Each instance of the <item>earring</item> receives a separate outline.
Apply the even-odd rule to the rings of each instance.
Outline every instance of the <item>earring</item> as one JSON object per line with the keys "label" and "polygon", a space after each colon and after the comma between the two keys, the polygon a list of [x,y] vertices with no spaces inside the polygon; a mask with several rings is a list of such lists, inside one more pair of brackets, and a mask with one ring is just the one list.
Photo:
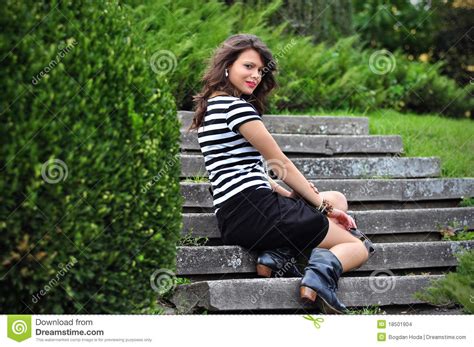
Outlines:
{"label": "earring", "polygon": [[228,69],[225,69],[225,76],[228,77],[229,73],[228,74]]}

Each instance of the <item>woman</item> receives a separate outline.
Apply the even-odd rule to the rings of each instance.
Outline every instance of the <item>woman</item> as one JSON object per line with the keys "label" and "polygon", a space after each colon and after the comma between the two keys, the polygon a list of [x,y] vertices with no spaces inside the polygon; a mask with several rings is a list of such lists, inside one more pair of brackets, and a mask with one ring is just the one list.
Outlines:
{"label": "woman", "polygon": [[[190,129],[198,129],[198,138],[211,184],[216,217],[224,243],[261,251],[257,261],[257,273],[262,276],[269,276],[285,268],[281,276],[296,276],[300,274],[293,259],[309,247],[313,248],[300,285],[300,297],[305,301],[314,302],[326,313],[340,313],[347,310],[336,296],[337,282],[342,273],[358,267],[368,259],[368,251],[362,242],[347,231],[356,228],[354,220],[346,213],[348,207],[345,195],[336,191],[319,192],[315,186],[309,182],[281,150],[262,122],[263,107],[267,96],[276,86],[274,75],[276,65],[270,50],[257,36],[239,33],[230,37],[216,50],[202,79],[203,85],[202,91],[194,97],[195,115]],[[263,166],[263,157],[269,167],[293,192],[288,191],[268,177]]]}

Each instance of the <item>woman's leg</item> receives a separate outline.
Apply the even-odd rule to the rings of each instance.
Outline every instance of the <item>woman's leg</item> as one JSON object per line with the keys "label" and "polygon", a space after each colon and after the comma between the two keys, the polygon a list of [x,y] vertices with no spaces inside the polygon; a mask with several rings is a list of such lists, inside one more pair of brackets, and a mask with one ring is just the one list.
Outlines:
{"label": "woman's leg", "polygon": [[[321,243],[316,247],[328,249],[339,259],[343,266],[343,271],[345,272],[358,267],[368,260],[368,253],[366,248],[360,240],[353,236],[346,230],[329,217],[329,229],[328,233]],[[326,192],[320,192],[320,194],[323,198],[328,200],[336,208],[347,212],[348,208],[347,200],[343,194],[337,191],[328,191]]]}
{"label": "woman's leg", "polygon": [[320,196],[324,199],[328,200],[332,205],[333,207],[341,210],[345,212],[349,211],[348,210],[348,203],[346,198],[345,195],[337,191],[322,191],[324,192],[320,192]]}
{"label": "woman's leg", "polygon": [[343,273],[362,265],[368,258],[368,252],[362,241],[353,236],[346,230],[328,218],[329,222],[329,229],[327,235],[317,247],[330,250],[340,261],[343,267]]}

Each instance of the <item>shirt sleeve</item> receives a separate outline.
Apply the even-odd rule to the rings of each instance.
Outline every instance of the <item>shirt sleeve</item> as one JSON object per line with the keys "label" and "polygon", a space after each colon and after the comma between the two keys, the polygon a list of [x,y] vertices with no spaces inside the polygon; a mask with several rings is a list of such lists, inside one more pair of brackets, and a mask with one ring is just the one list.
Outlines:
{"label": "shirt sleeve", "polygon": [[229,105],[228,111],[226,115],[226,121],[229,128],[234,132],[238,133],[238,130],[241,125],[249,121],[258,120],[262,121],[262,119],[253,106],[249,103],[243,100],[238,100]]}

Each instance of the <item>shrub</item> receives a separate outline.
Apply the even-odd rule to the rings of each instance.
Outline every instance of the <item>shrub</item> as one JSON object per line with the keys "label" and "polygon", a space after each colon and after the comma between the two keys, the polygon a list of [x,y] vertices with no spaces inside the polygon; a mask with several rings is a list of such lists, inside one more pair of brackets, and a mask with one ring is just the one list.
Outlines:
{"label": "shrub", "polygon": [[[464,89],[457,87],[454,81],[439,74],[440,65],[411,61],[399,52],[393,52],[394,67],[391,72],[380,74],[372,72],[369,64],[371,57],[380,53],[370,49],[364,50],[358,36],[341,39],[332,45],[322,43],[314,46],[311,38],[284,34],[289,23],[284,22],[275,27],[268,24],[273,15],[280,10],[282,1],[275,1],[265,7],[249,8],[238,2],[229,7],[217,1],[202,3],[186,0],[148,1],[136,10],[137,30],[142,32],[150,56],[164,47],[174,53],[178,66],[170,76],[170,86],[179,109],[192,109],[191,96],[201,89],[200,78],[205,67],[205,63],[219,44],[232,34],[246,32],[260,36],[273,52],[279,63],[279,74],[277,78],[280,87],[270,98],[269,113],[282,113],[286,110],[299,111],[310,109],[323,111],[342,109],[360,111],[373,110],[383,107],[404,111],[431,112],[458,117],[470,116],[470,112],[474,107],[474,101],[468,95],[474,88],[468,85]],[[379,59],[382,63],[388,59],[382,55]]]}
{"label": "shrub", "polygon": [[119,5],[116,1],[80,3],[70,0],[48,4],[32,1],[9,1],[2,5],[0,19],[3,30],[0,39],[0,50],[2,59],[1,90],[0,164],[2,172],[0,184],[0,246],[1,252],[0,311],[20,313],[124,313],[153,311],[157,295],[150,285],[150,276],[157,269],[175,269],[175,246],[181,227],[181,197],[179,189],[179,126],[173,99],[167,88],[165,76],[155,74],[145,59],[145,52],[134,34],[128,8]]}
{"label": "shrub", "polygon": [[448,305],[455,303],[462,305],[465,312],[470,313],[474,313],[474,298],[472,291],[474,284],[472,274],[474,270],[474,252],[471,250],[467,250],[457,255],[458,260],[458,264],[456,272],[449,273],[442,279],[436,281],[428,288],[425,291],[416,293],[416,297],[420,299],[431,303],[435,305]]}

